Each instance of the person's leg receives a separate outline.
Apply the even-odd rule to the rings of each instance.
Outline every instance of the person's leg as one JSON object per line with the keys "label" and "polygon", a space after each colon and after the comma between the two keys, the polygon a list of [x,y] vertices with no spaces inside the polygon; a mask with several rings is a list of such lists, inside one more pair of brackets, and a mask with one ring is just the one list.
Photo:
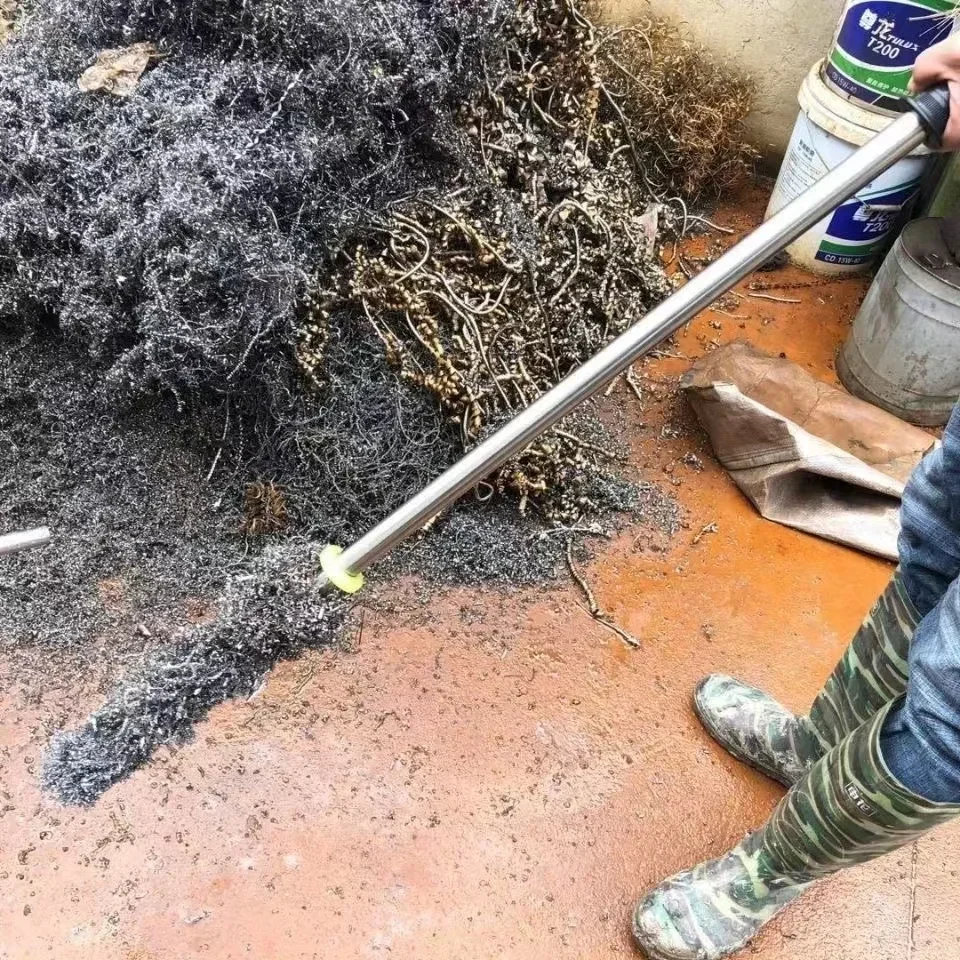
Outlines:
{"label": "person's leg", "polygon": [[[900,702],[894,700],[820,759],[780,802],[767,824],[725,855],[678,874],[648,893],[635,910],[633,927],[636,943],[650,960],[722,960],[744,947],[771,918],[815,881],[848,866],[868,861],[902,846],[933,827],[960,815],[960,792],[949,794],[951,803],[934,802],[915,793],[889,769],[881,742],[887,717],[896,715]],[[960,769],[960,740],[939,738],[940,757],[956,774]]]}
{"label": "person's leg", "polygon": [[870,612],[812,706],[808,717],[796,716],[764,692],[724,675],[712,675],[700,683],[694,697],[695,710],[710,734],[733,755],[789,786],[831,747],[907,688],[908,651],[916,624],[933,609],[960,572],[960,407],[956,408],[946,429],[941,446],[923,459],[906,487],[901,512],[900,567]]}
{"label": "person's leg", "polygon": [[907,681],[908,649],[918,618],[898,570],[867,616],[810,709],[808,716],[797,716],[764,692],[727,675],[712,674],[699,683],[694,695],[694,709],[707,731],[731,754],[787,786],[797,782],[818,759],[882,707],[905,691]]}
{"label": "person's leg", "polygon": [[909,668],[909,649],[921,616],[911,598],[902,567],[897,569],[884,591],[875,603],[810,708],[808,718],[824,753],[869,719],[884,706],[904,693],[907,687]]}
{"label": "person's leg", "polygon": [[881,750],[891,773],[912,791],[928,799],[940,802],[952,802],[960,797],[960,580],[955,580],[941,601],[923,620],[917,630],[909,654],[910,677],[906,698],[891,711],[881,734]]}
{"label": "person's leg", "polygon": [[889,703],[813,765],[807,774],[793,786],[766,825],[727,854],[680,874],[657,887],[639,904],[633,919],[638,943],[652,960],[721,960],[743,947],[776,913],[814,881],[847,866],[874,858],[899,847],[940,822],[960,815],[960,577],[917,625],[910,651],[906,695]]}
{"label": "person's leg", "polygon": [[898,547],[905,589],[921,618],[925,617],[937,604],[960,574],[960,404],[954,410],[944,432],[941,446],[924,458],[907,483],[901,509],[901,530]]}

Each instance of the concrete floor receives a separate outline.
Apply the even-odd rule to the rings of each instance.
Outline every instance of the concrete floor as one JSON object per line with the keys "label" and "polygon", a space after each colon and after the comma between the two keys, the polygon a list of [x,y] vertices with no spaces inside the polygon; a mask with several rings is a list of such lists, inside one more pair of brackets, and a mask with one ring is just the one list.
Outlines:
{"label": "concrete floor", "polygon": [[[588,616],[574,587],[506,594],[485,590],[451,590],[404,614],[368,612],[353,654],[315,654],[276,670],[259,698],[218,709],[189,746],[161,757],[88,811],[64,810],[39,793],[34,773],[60,693],[33,704],[14,688],[0,695],[0,959],[120,960],[359,958],[630,957],[628,922],[631,903],[660,877],[727,848],[764,819],[782,790],[723,754],[698,726],[690,707],[691,686],[707,671],[726,670],[765,687],[799,710],[808,704],[891,570],[882,562],[766,522],[755,514],[715,463],[671,385],[690,361],[667,357],[645,367],[649,399],[643,407],[621,386],[612,396],[632,423],[634,457],[681,500],[689,526],[670,542],[652,542],[638,527],[609,544],[586,571],[599,600],[644,646],[634,652]],[[946,960],[960,956],[960,829],[947,828],[894,855],[825,882],[771,925],[748,955],[761,960]],[[707,341],[745,336],[832,379],[832,360],[865,285],[846,280],[787,294],[804,300],[800,306],[745,299],[736,310],[746,321],[708,313],[680,339],[679,353],[698,357]],[[758,191],[716,217],[741,229],[760,218],[763,197]],[[679,460],[690,450],[704,459],[702,474]],[[692,541],[711,522],[718,531]],[[660,437],[668,423],[680,436]]]}

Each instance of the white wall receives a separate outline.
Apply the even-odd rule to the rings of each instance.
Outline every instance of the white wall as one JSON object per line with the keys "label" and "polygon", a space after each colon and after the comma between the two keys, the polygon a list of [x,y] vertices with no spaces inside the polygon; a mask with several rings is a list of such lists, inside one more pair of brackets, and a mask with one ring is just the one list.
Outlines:
{"label": "white wall", "polygon": [[749,124],[751,138],[769,162],[776,163],[785,151],[798,110],[796,96],[803,77],[815,61],[825,57],[845,0],[603,0],[610,19],[625,22],[650,15],[665,16],[685,24],[693,37],[730,63],[738,65],[753,76],[757,84],[756,105]]}

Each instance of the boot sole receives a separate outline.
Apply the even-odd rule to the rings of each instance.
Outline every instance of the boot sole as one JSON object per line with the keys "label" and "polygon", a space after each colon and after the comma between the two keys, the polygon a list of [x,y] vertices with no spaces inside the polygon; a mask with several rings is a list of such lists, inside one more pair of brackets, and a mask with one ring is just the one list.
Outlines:
{"label": "boot sole", "polygon": [[693,705],[694,711],[702,725],[715,741],[737,760],[788,788],[794,785],[800,777],[791,780],[763,766],[757,761],[745,753],[737,746],[727,740],[719,729],[712,723],[707,714],[701,709],[699,701],[699,690],[693,696]]}

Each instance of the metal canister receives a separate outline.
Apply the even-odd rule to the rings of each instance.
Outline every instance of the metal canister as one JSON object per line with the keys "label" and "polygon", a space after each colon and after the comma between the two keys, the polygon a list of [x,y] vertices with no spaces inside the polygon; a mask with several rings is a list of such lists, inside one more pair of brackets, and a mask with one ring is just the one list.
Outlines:
{"label": "metal canister", "polygon": [[928,426],[945,424],[960,394],[960,268],[952,257],[941,233],[942,218],[927,218],[911,222],[898,239],[878,273],[853,324],[850,335],[838,355],[837,372],[845,387],[856,395],[912,423]]}

